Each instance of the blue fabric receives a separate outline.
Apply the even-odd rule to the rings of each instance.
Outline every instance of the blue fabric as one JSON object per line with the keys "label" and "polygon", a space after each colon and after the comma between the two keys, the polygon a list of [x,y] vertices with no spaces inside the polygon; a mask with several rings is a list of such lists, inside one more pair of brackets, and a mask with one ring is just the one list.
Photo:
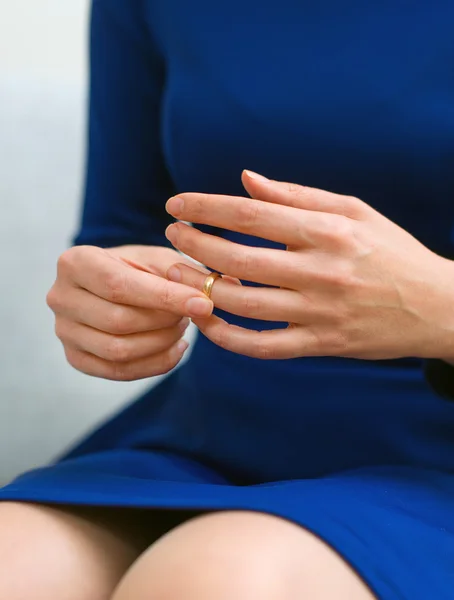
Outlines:
{"label": "blue fabric", "polygon": [[[170,219],[163,208],[168,197],[180,190],[241,195],[240,170],[248,168],[275,178],[358,196],[411,232],[434,251],[447,257],[453,254],[454,195],[454,3],[450,0],[382,0],[378,3],[349,0],[259,2],[255,0],[216,2],[205,0],[94,0],[92,19],[92,73],[87,187],[82,225],[75,243],[111,246],[130,243],[167,245],[163,232]],[[452,600],[454,587],[454,405],[441,400],[425,381],[422,362],[416,359],[374,362],[325,358],[264,362],[227,353],[200,336],[190,361],[79,444],[56,464],[25,474],[0,491],[0,498],[74,504],[221,509],[241,508],[272,513],[292,520],[317,533],[349,561],[380,599]],[[258,329],[279,326],[229,316],[231,322]],[[243,243],[272,245],[224,230],[218,234]]]}

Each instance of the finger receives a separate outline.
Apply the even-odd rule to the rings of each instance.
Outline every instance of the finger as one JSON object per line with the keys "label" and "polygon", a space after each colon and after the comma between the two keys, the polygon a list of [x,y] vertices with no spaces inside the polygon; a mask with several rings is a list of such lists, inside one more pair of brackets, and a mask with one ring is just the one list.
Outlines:
{"label": "finger", "polygon": [[[136,269],[164,277],[167,270],[176,261],[175,250],[167,247],[153,247],[151,253],[149,247],[143,246],[121,246],[123,247],[110,248],[106,250],[109,254]],[[178,261],[190,264],[193,261],[187,260],[182,255]]]}
{"label": "finger", "polygon": [[[237,286],[222,278],[216,280],[213,286],[211,298],[217,307],[229,313],[244,317],[262,320],[288,322],[294,321],[299,322],[308,315],[304,310],[304,302],[302,296],[296,292],[289,290],[273,288],[259,288],[248,286]],[[206,274],[184,264],[178,264],[173,266],[168,270],[167,275],[171,280],[180,282],[198,289],[202,289],[206,278]]]}
{"label": "finger", "polygon": [[90,247],[65,252],[59,260],[59,276],[64,277],[69,277],[77,286],[87,290],[100,297],[113,303],[169,312],[182,316],[207,316],[211,313],[213,305],[201,292],[129,266],[122,261],[101,250],[97,252]]}
{"label": "finger", "polygon": [[212,314],[211,318],[194,320],[194,322],[202,333],[215,344],[226,350],[253,358],[268,359],[288,359],[300,357],[304,355],[315,356],[316,349],[314,343],[314,339],[300,327],[263,331],[259,332],[232,325]]}
{"label": "finger", "polygon": [[68,362],[76,369],[88,375],[105,379],[119,381],[132,381],[156,376],[165,374],[172,370],[181,360],[188,346],[186,341],[180,340],[171,348],[154,356],[126,363],[112,362],[82,351],[72,347],[65,347],[65,351]]}
{"label": "finger", "polygon": [[279,287],[294,288],[296,282],[301,283],[306,277],[304,266],[308,259],[301,254],[265,248],[258,248],[240,245],[216,236],[203,233],[182,223],[176,223],[167,228],[166,235],[173,245],[187,255],[214,270],[240,279]]}
{"label": "finger", "polygon": [[56,284],[48,297],[48,304],[57,315],[65,318],[70,321],[74,321],[110,334],[123,335],[156,330],[174,326],[181,320],[181,316],[162,311],[149,310],[144,308],[115,304],[93,294],[84,289],[65,286],[66,291],[59,289],[63,287]]}
{"label": "finger", "polygon": [[[203,282],[207,276],[214,273],[201,265],[191,264],[190,266],[187,261],[184,263],[174,263],[178,266],[189,267],[191,271],[196,271],[199,275],[199,282],[200,280],[200,275],[203,275]],[[221,276],[223,281],[228,282],[232,284],[242,286],[241,281],[237,278],[222,274]],[[177,274],[175,279],[169,278],[168,276],[170,268],[166,273],[166,277],[173,281],[181,282]],[[197,287],[197,289],[203,289],[203,283],[201,287],[195,286],[190,287]],[[170,269],[171,268],[175,265],[171,265]],[[186,284],[185,282],[182,283]]]}
{"label": "finger", "polygon": [[185,193],[171,198],[167,203],[166,208],[169,213],[179,220],[208,225],[262,238],[289,246],[317,246],[317,233],[327,228],[330,229],[330,221],[333,217],[326,218],[326,214],[289,206],[282,206],[277,203],[265,202],[255,199],[222,195],[213,195],[198,193]]}
{"label": "finger", "polygon": [[137,263],[137,262],[132,260],[132,259],[121,256],[117,257],[125,263],[130,266],[138,270],[151,274],[155,275],[159,275],[159,274],[156,270],[151,268],[151,267],[141,264]]}
{"label": "finger", "polygon": [[158,354],[173,346],[183,335],[190,322],[189,318],[182,321],[179,326],[163,329],[158,331],[137,333],[126,335],[111,335],[84,325],[63,319],[58,319],[56,325],[56,335],[64,344],[106,360],[117,363],[127,363]]}
{"label": "finger", "polygon": [[242,174],[242,182],[245,188],[252,198],[256,198],[263,201],[295,208],[341,215],[356,220],[364,217],[369,208],[367,204],[355,197],[342,195],[314,188],[307,187],[292,183],[271,180],[251,171],[244,170]]}

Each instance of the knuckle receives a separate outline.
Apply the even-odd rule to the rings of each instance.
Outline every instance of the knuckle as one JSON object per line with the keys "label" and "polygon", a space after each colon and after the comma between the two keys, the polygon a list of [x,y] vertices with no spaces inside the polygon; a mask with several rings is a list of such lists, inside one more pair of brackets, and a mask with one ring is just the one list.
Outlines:
{"label": "knuckle", "polygon": [[263,314],[263,302],[255,295],[247,293],[240,301],[240,309],[243,316],[250,317],[256,317]]}
{"label": "knuckle", "polygon": [[229,273],[243,273],[245,265],[245,253],[236,251],[231,254],[229,261]]}
{"label": "knuckle", "polygon": [[303,190],[304,192],[304,187],[293,182],[288,182],[287,185],[288,192],[294,195],[298,195],[302,193]]}
{"label": "knuckle", "polygon": [[117,272],[112,272],[105,275],[104,284],[107,298],[112,302],[116,303],[120,303],[124,301],[126,297],[127,291],[127,278],[126,273],[115,271]]}
{"label": "knuckle", "polygon": [[275,358],[276,352],[273,344],[269,343],[270,342],[265,341],[259,337],[254,344],[254,355],[259,358],[263,360],[269,360]]}
{"label": "knuckle", "polygon": [[341,263],[336,265],[328,271],[326,271],[320,274],[321,279],[332,288],[336,289],[340,292],[348,292],[354,285],[355,281],[352,266],[347,262],[345,263]]}
{"label": "knuckle", "polygon": [[354,234],[353,223],[350,219],[346,218],[339,218],[335,219],[332,219],[328,231],[328,233],[332,240],[338,243],[349,243],[353,238]]}
{"label": "knuckle", "polygon": [[66,338],[67,330],[66,328],[63,320],[57,318],[55,322],[54,328],[55,334],[58,339],[63,342]]}
{"label": "knuckle", "polygon": [[125,382],[132,381],[137,378],[134,375],[133,369],[131,365],[117,362],[118,363],[112,363],[110,370],[110,378],[116,381],[120,381]]}
{"label": "knuckle", "polygon": [[109,333],[116,335],[123,335],[133,333],[133,323],[129,309],[120,305],[118,305],[110,308],[110,309],[106,315],[107,322],[107,326],[106,328]]}
{"label": "knuckle", "polygon": [[313,236],[312,243],[318,243],[319,240],[325,243],[332,243],[335,234],[334,233],[336,226],[336,216],[326,213],[319,212],[313,214],[309,235],[310,233],[310,240]]}
{"label": "knuckle", "polygon": [[116,336],[112,336],[107,345],[105,351],[107,360],[111,361],[115,363],[123,363],[128,362],[131,358],[131,349],[129,344],[124,338]]}
{"label": "knuckle", "polygon": [[69,248],[62,253],[58,259],[57,264],[57,272],[59,276],[63,276],[73,272],[80,262],[80,259],[84,256],[92,253],[95,247],[91,246],[74,246],[76,247]]}
{"label": "knuckle", "polygon": [[84,373],[88,372],[87,364],[82,353],[75,348],[69,347],[65,347],[65,354],[67,362],[74,368],[79,371]]}
{"label": "knuckle", "polygon": [[344,261],[338,264],[336,268],[331,275],[331,282],[338,288],[343,291],[350,291],[356,284],[356,279],[354,275],[354,271],[353,266],[349,261]]}
{"label": "knuckle", "polygon": [[72,270],[74,265],[77,260],[78,253],[80,252],[80,248],[70,248],[61,254],[57,262],[57,272],[60,274],[64,274]]}
{"label": "knuckle", "polygon": [[246,200],[241,203],[238,208],[236,217],[238,222],[245,231],[252,230],[257,226],[259,220],[260,212],[261,207],[259,202],[255,201],[250,201]]}
{"label": "knuckle", "polygon": [[175,292],[172,285],[168,282],[163,280],[161,284],[162,288],[158,290],[158,295],[157,295],[161,310],[167,310],[170,308],[174,308],[178,301],[178,296]]}
{"label": "knuckle", "polygon": [[219,328],[214,331],[213,332],[211,337],[213,342],[219,347],[224,349],[228,349],[229,345],[228,341],[229,339],[227,330],[223,328]]}
{"label": "knuckle", "polygon": [[56,286],[54,284],[47,294],[46,299],[47,306],[54,312],[57,312],[62,306],[61,297]]}
{"label": "knuckle", "polygon": [[343,215],[349,216],[353,216],[360,211],[361,207],[361,201],[357,198],[353,196],[342,196],[340,203],[340,208]]}
{"label": "knuckle", "polygon": [[246,279],[256,273],[258,266],[256,257],[250,251],[246,250],[247,251],[237,251],[232,253],[229,259],[228,273],[231,275]]}
{"label": "knuckle", "polygon": [[308,240],[307,225],[307,224],[298,220],[294,224],[294,233],[296,240],[296,244],[298,245],[302,245],[306,244]]}
{"label": "knuckle", "polygon": [[310,196],[313,191],[310,187],[304,186],[294,183],[288,183],[288,189],[289,193],[295,198],[298,203],[300,203],[304,201]]}
{"label": "knuckle", "polygon": [[370,206],[360,199],[356,197],[352,196],[344,196],[342,202],[342,211],[345,216],[355,219],[360,219],[366,216],[369,210],[370,210]]}

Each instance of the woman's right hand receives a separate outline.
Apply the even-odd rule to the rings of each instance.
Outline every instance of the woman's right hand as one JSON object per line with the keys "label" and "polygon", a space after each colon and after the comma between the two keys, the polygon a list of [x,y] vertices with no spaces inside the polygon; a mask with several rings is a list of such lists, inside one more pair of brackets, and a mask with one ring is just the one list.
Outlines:
{"label": "woman's right hand", "polygon": [[188,345],[182,338],[190,317],[210,316],[214,305],[204,294],[190,287],[166,280],[162,275],[170,265],[181,260],[181,254],[165,248],[146,248],[147,267],[143,268],[133,266],[137,253],[128,256],[128,246],[107,250],[91,246],[73,247],[63,253],[58,261],[57,278],[47,297],[47,303],[56,316],[56,333],[63,345],[68,362],[77,369],[92,376],[121,381],[130,381],[167,373],[179,363]]}

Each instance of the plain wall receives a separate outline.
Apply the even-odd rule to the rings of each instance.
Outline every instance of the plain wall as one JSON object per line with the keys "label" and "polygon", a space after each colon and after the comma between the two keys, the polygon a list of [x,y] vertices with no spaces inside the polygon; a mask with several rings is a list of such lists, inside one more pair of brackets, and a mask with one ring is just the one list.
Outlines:
{"label": "plain wall", "polygon": [[0,293],[0,483],[4,483],[20,472],[48,461],[85,431],[139,393],[149,382],[124,384],[99,380],[77,373],[65,361],[63,351],[53,332],[53,317],[45,303],[45,296],[55,277],[55,267],[58,256],[68,245],[75,229],[82,184],[86,69],[85,48],[88,0],[0,0]]}

